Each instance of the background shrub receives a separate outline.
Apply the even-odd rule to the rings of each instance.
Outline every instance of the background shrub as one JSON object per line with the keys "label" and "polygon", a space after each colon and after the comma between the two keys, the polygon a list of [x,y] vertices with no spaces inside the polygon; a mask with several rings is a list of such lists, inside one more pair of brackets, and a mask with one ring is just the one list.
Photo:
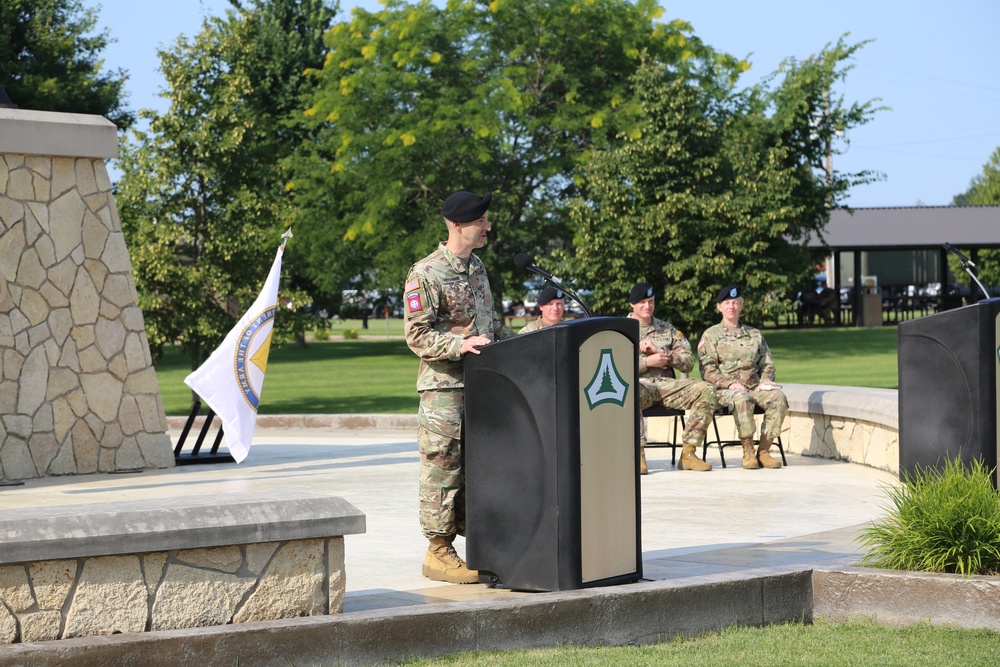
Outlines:
{"label": "background shrub", "polygon": [[1000,574],[1000,497],[992,483],[993,472],[977,461],[966,467],[959,459],[946,460],[944,469],[920,468],[912,475],[905,476],[904,484],[887,491],[892,506],[888,517],[863,530],[860,541],[868,550],[860,563],[866,566],[900,570],[971,574]]}

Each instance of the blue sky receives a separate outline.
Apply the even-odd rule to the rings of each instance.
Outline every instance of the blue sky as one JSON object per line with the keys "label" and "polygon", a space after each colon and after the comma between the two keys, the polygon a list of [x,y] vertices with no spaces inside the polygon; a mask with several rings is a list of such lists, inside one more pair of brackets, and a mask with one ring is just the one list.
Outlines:
{"label": "blue sky", "polygon": [[[883,181],[854,189],[847,204],[854,207],[879,206],[948,205],[954,196],[966,190],[1000,142],[1000,42],[995,33],[1000,21],[1000,3],[989,0],[957,0],[948,4],[926,0],[842,0],[830,3],[804,2],[800,0],[663,0],[664,20],[681,19],[688,21],[702,40],[718,50],[749,59],[753,66],[742,81],[747,86],[774,71],[785,57],[805,58],[849,32],[849,42],[875,39],[855,56],[855,68],[837,92],[848,102],[880,98],[891,110],[880,112],[871,123],[850,133],[848,151],[834,158],[834,169],[851,172],[867,169],[885,173]],[[195,35],[204,16],[222,15],[229,4],[226,0],[83,0],[86,6],[102,5],[98,25],[108,28],[116,42],[105,51],[106,68],[126,68],[130,75],[127,87],[130,108],[166,109],[157,93],[164,85],[156,50],[169,46],[180,34]],[[342,0],[342,8],[379,9],[376,0]]]}

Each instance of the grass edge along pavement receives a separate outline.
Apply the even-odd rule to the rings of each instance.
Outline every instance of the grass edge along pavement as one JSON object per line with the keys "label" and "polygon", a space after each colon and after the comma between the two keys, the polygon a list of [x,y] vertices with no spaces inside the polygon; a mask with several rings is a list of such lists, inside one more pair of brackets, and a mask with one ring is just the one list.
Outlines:
{"label": "grass edge along pavement", "polygon": [[[390,335],[384,335],[383,321],[373,320],[368,330],[361,330],[358,322],[342,322],[343,329],[358,326],[363,338],[356,340],[343,340],[342,334],[333,334],[329,342],[309,341],[304,349],[287,343],[272,346],[260,406],[260,414],[403,414],[417,412],[418,398],[415,388],[418,361],[396,330],[401,331],[399,321],[390,320]],[[778,382],[890,388],[896,388],[898,382],[896,329],[892,327],[868,328],[794,329],[765,330],[764,335],[774,354]],[[185,415],[191,410],[191,391],[182,381],[190,371],[188,357],[175,346],[166,349],[156,371],[167,415]]]}
{"label": "grass edge along pavement", "polygon": [[899,667],[932,665],[994,665],[1000,634],[990,630],[974,630],[947,628],[925,624],[901,627],[880,625],[870,619],[860,618],[842,622],[827,621],[821,618],[810,624],[792,623],[762,627],[733,627],[691,638],[680,636],[657,644],[636,646],[560,647],[497,652],[463,653],[399,663],[408,667],[441,667],[447,665],[513,667],[528,664],[544,667],[578,666],[654,665],[664,667],[711,667],[730,664],[753,665],[823,665],[829,667],[890,664]]}

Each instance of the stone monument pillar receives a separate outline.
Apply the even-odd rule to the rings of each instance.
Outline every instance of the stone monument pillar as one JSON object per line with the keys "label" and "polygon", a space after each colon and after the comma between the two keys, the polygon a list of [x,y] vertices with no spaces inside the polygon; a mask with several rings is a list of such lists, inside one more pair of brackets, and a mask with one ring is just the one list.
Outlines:
{"label": "stone monument pillar", "polygon": [[98,116],[0,108],[0,480],[15,480],[45,476],[170,467],[174,464],[164,411],[144,329],[128,253],[104,160],[117,157],[117,127]]}

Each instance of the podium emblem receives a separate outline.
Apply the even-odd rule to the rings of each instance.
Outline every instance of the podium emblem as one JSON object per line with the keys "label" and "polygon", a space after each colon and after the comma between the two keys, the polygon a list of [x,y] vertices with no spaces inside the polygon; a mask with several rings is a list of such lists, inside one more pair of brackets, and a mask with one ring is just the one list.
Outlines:
{"label": "podium emblem", "polygon": [[624,380],[616,367],[611,349],[602,349],[598,363],[594,374],[584,390],[588,405],[591,410],[604,403],[611,403],[624,407],[624,403],[628,390],[628,383]]}

